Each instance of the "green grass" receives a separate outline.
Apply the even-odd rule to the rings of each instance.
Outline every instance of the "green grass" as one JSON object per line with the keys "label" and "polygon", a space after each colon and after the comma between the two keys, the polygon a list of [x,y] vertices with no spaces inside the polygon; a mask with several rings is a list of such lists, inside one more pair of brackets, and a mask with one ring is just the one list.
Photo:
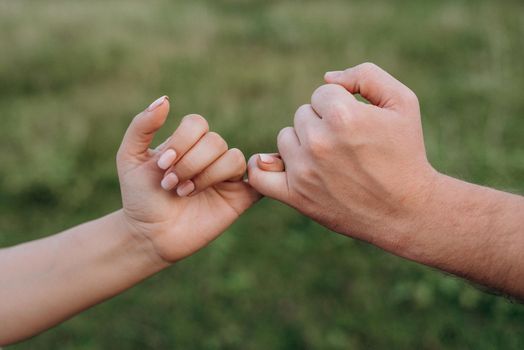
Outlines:
{"label": "green grass", "polygon": [[[524,4],[520,1],[455,0],[309,1],[230,0],[224,1],[0,1],[0,246],[6,246],[45,236],[116,209],[120,201],[113,157],[130,118],[163,93],[172,97],[173,117],[158,139],[168,136],[181,116],[193,112],[206,116],[214,129],[224,135],[231,145],[250,153],[275,150],[275,137],[279,129],[290,124],[295,108],[307,101],[325,72],[370,60],[384,67],[416,91],[421,101],[428,157],[439,170],[470,181],[520,193],[524,193],[524,64]],[[331,233],[275,201],[263,200],[209,247],[128,292],[12,349],[219,349],[524,349],[524,307],[485,293],[462,281],[389,255],[377,249]]]}

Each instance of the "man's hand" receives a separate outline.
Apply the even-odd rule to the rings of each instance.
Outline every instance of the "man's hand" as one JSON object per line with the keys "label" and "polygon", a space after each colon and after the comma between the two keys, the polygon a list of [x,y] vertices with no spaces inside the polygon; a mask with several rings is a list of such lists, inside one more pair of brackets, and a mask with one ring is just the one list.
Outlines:
{"label": "man's hand", "polygon": [[[312,96],[311,104],[300,107],[295,114],[294,126],[282,130],[277,139],[281,159],[276,155],[259,155],[251,158],[248,165],[249,183],[263,194],[283,201],[335,231],[370,242],[397,255],[456,274],[524,299],[524,273],[522,247],[524,243],[524,197],[464,182],[438,173],[431,167],[426,158],[422,133],[418,101],[414,93],[383,70],[372,64],[364,64],[344,71],[327,73],[325,79],[328,84],[317,89]],[[370,102],[370,105],[359,101],[352,94],[359,94]]]}
{"label": "man's hand", "polygon": [[227,143],[217,134],[210,131],[206,119],[197,115],[189,115],[183,118],[179,126],[172,136],[156,149],[148,149],[155,133],[165,122],[169,109],[169,100],[164,97],[156,101],[152,105],[133,120],[125,136],[117,157],[117,162],[123,201],[124,221],[138,237],[144,237],[151,241],[156,254],[166,262],[174,262],[187,256],[202,248],[219,235],[259,198],[259,194],[242,180],[247,166],[242,152],[237,149],[228,149]]}
{"label": "man's hand", "polygon": [[[253,157],[249,163],[249,183],[263,194],[285,202],[329,228],[335,231],[389,248],[402,244],[408,226],[414,222],[431,192],[438,174],[427,161],[422,134],[419,106],[416,95],[408,88],[377,66],[367,63],[343,71],[326,73],[325,79],[329,84],[320,87],[312,94],[311,103],[299,107],[294,118],[294,126],[283,129],[278,136],[278,149],[286,167],[286,172],[267,172],[259,157]],[[372,104],[358,101],[352,94],[359,94]]]}

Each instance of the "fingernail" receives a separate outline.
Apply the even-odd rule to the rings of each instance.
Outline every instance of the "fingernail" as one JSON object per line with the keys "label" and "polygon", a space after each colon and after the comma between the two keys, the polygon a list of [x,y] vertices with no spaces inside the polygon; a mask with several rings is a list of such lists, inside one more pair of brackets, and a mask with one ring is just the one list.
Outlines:
{"label": "fingernail", "polygon": [[153,111],[164,103],[165,100],[169,98],[167,96],[163,96],[159,98],[152,103],[151,104],[146,110],[150,112]]}
{"label": "fingernail", "polygon": [[161,156],[158,160],[157,163],[158,167],[164,170],[166,170],[172,165],[175,160],[177,155],[175,150],[171,149],[167,149]]}
{"label": "fingernail", "polygon": [[267,154],[259,154],[259,159],[260,157],[261,162],[269,164],[271,164],[275,162],[275,159],[271,156]]}
{"label": "fingernail", "polygon": [[330,72],[326,72],[324,77],[327,79],[333,79],[337,78],[341,75],[342,71],[328,71]]}
{"label": "fingernail", "polygon": [[173,173],[169,173],[171,174],[166,175],[161,182],[161,186],[164,190],[168,191],[172,189],[177,185],[178,181],[179,181],[177,176]]}
{"label": "fingernail", "polygon": [[177,194],[181,197],[184,197],[188,195],[195,190],[195,186],[193,182],[190,180],[185,181],[185,182],[178,186],[177,190]]}

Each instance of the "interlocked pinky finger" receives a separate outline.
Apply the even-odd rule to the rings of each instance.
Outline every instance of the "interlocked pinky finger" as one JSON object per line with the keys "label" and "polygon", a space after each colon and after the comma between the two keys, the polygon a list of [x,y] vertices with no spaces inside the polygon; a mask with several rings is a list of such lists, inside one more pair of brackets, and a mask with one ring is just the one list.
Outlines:
{"label": "interlocked pinky finger", "polygon": [[209,187],[225,181],[241,181],[246,171],[246,161],[244,155],[239,149],[234,148],[229,150],[209,166],[192,180],[195,186],[195,189],[192,194],[195,194]]}
{"label": "interlocked pinky finger", "polygon": [[265,171],[276,172],[281,172],[285,171],[285,165],[283,161],[278,153],[271,154],[258,154],[257,160],[257,164],[260,169]]}

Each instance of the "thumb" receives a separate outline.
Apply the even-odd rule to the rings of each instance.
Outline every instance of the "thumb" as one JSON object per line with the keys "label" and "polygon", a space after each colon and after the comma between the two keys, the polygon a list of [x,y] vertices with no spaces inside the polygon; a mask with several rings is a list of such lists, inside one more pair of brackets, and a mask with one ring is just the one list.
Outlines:
{"label": "thumb", "polygon": [[154,137],[156,131],[160,129],[165,122],[169,111],[169,100],[167,96],[162,96],[156,100],[145,110],[136,116],[131,123],[128,128],[123,139],[119,152],[120,156],[133,157],[141,155],[147,151]]}
{"label": "thumb", "polygon": [[[287,174],[284,170],[284,164],[278,155],[258,154],[251,157],[248,162],[248,180],[250,185],[260,193],[266,196],[276,199],[285,203],[289,203],[289,190],[287,182]],[[269,157],[273,158],[273,162],[267,162],[268,158]]]}

